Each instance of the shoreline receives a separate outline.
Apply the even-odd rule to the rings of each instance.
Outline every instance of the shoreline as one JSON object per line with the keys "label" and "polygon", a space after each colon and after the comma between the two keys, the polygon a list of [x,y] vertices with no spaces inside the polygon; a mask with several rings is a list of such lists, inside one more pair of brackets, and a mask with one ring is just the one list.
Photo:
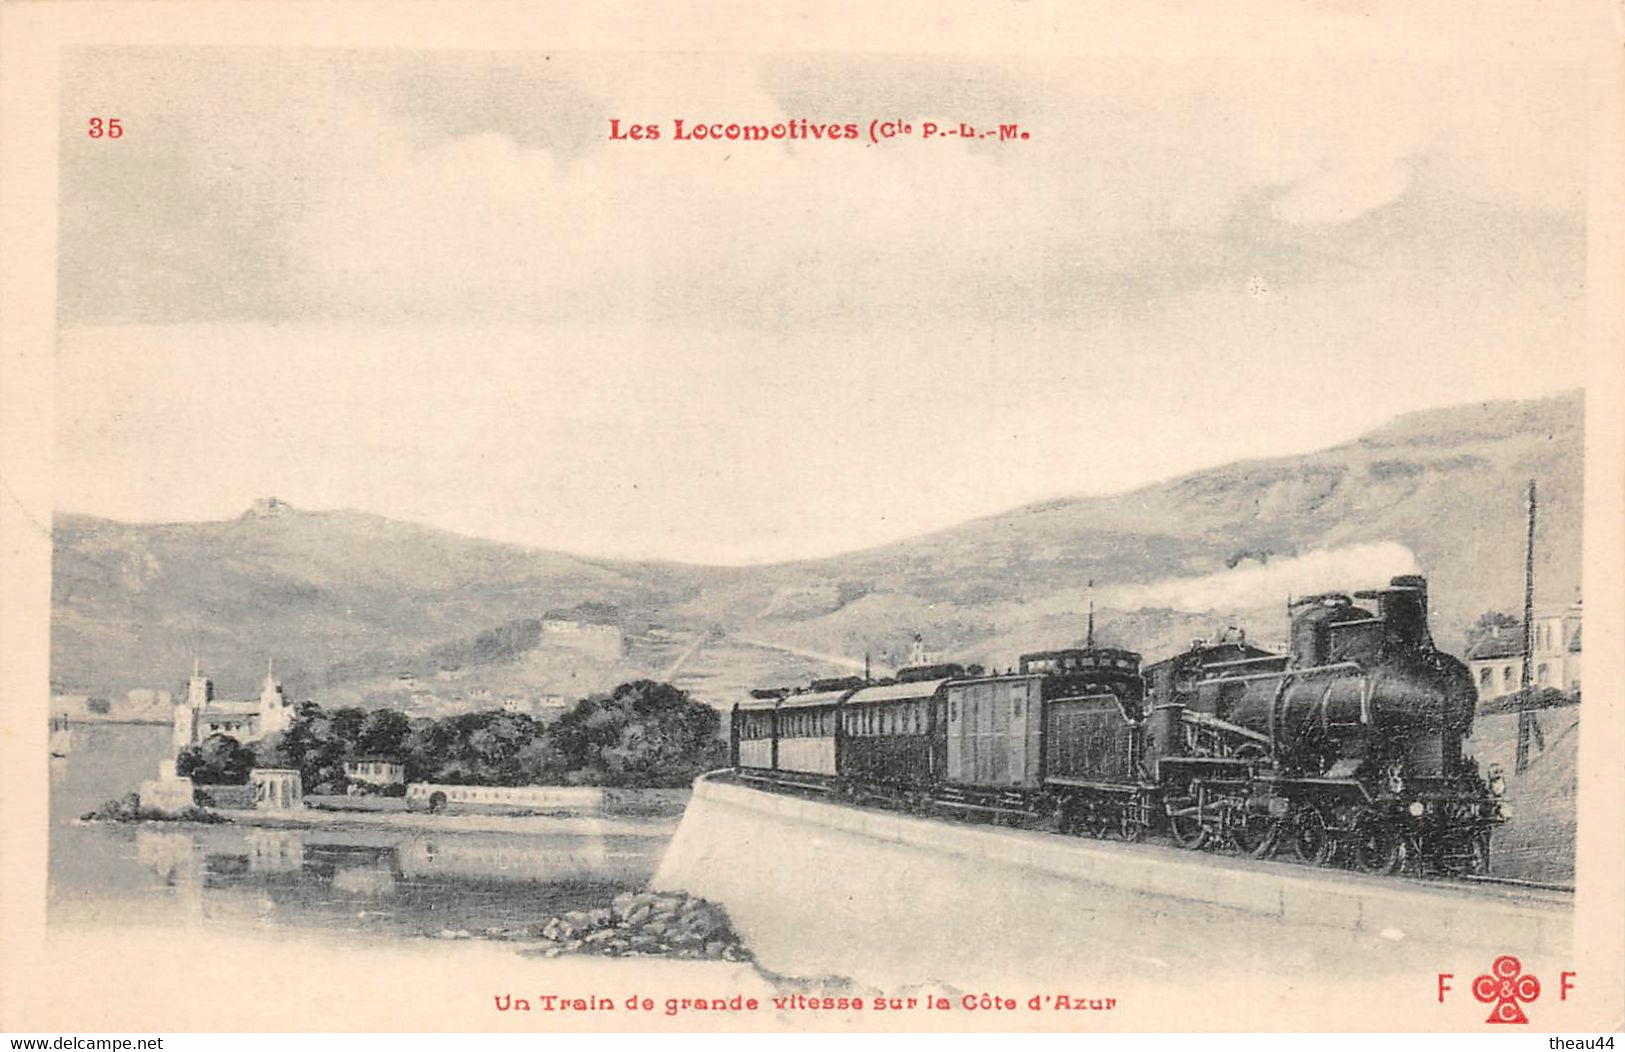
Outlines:
{"label": "shoreline", "polygon": [[617,816],[577,815],[510,815],[475,813],[449,813],[431,814],[426,812],[304,809],[293,811],[211,808],[213,812],[238,825],[280,828],[322,827],[356,825],[429,832],[487,832],[520,835],[556,835],[670,837],[676,830],[681,815],[646,819]]}

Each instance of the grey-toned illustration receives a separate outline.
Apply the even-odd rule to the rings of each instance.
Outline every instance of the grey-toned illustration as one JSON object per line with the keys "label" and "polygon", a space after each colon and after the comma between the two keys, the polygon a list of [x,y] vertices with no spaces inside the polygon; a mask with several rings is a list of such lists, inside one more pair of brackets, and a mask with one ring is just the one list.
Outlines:
{"label": "grey-toned illustration", "polygon": [[[995,979],[1106,1018],[1136,984],[1312,982],[1459,973],[1510,953],[1555,978],[1572,948],[1583,644],[1585,139],[1565,118],[1585,101],[1585,77],[1569,67],[1280,60],[1272,78],[1241,62],[1131,60],[1077,67],[954,57],[122,48],[72,48],[62,62],[57,483],[52,580],[49,924],[65,932],[155,926],[284,942],[334,940],[388,957],[430,940],[502,950],[526,992],[661,963],[707,990],[959,1002]],[[763,1025],[817,1025],[784,1006]]]}

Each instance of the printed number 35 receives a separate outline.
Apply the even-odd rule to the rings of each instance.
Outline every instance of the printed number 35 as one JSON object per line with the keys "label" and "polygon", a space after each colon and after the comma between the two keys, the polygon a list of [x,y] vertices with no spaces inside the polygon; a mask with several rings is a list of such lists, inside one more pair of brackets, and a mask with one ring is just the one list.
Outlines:
{"label": "printed number 35", "polygon": [[95,139],[105,137],[114,139],[121,138],[123,134],[123,130],[120,120],[116,118],[105,119],[98,117],[89,118],[88,137]]}

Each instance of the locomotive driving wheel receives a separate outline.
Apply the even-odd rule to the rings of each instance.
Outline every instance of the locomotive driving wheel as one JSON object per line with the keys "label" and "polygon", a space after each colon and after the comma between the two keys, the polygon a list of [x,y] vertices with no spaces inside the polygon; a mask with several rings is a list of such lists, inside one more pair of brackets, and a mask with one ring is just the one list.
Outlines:
{"label": "locomotive driving wheel", "polygon": [[1265,814],[1243,811],[1230,826],[1230,837],[1238,851],[1256,858],[1264,858],[1274,853],[1279,837],[1279,830],[1276,822]]}
{"label": "locomotive driving wheel", "polygon": [[1324,816],[1319,809],[1312,804],[1306,804],[1299,807],[1293,816],[1291,826],[1291,842],[1294,852],[1300,860],[1313,865],[1324,865],[1329,861],[1333,848],[1333,838]]}
{"label": "locomotive driving wheel", "polygon": [[1358,868],[1370,873],[1389,874],[1399,871],[1404,861],[1405,855],[1404,838],[1397,829],[1375,812],[1367,811],[1356,820],[1352,841],[1354,860]]}

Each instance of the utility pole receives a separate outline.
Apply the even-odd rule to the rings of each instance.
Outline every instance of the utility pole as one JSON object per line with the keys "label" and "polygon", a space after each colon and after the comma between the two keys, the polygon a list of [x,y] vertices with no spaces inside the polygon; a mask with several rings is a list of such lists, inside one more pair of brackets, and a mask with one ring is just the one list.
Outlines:
{"label": "utility pole", "polygon": [[1094,580],[1089,578],[1087,586],[1089,596],[1085,647],[1091,651],[1094,647],[1095,623],[1095,614],[1093,594]]}
{"label": "utility pole", "polygon": [[1515,759],[1515,772],[1522,774],[1528,766],[1530,746],[1532,738],[1543,750],[1544,740],[1532,704],[1534,690],[1533,677],[1533,652],[1535,640],[1535,627],[1533,623],[1534,592],[1535,542],[1537,514],[1537,493],[1535,479],[1529,481],[1527,503],[1528,507],[1523,625],[1523,649],[1521,667],[1521,684],[1518,700],[1518,724]]}

